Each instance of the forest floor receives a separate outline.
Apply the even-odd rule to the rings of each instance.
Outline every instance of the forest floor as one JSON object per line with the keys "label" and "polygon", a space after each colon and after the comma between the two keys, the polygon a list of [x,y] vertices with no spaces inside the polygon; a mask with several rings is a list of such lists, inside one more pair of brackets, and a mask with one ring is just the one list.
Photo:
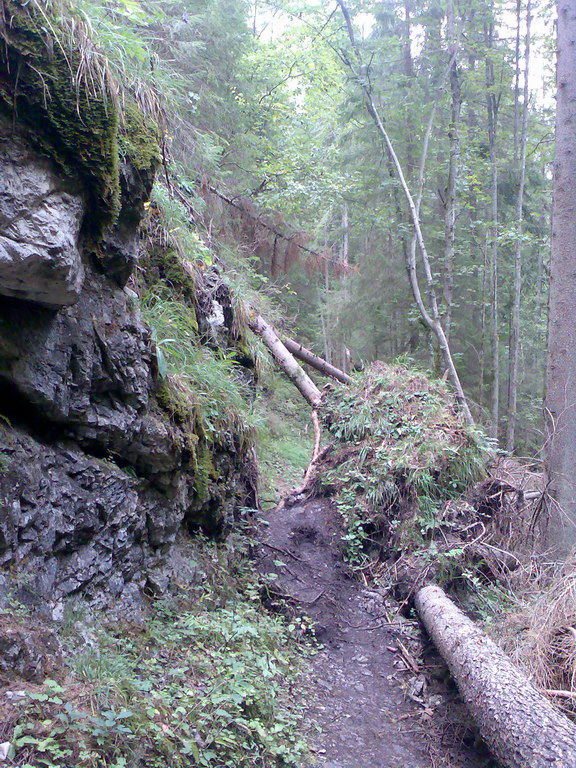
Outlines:
{"label": "forest floor", "polygon": [[[319,766],[325,768],[478,768],[491,765],[474,747],[474,734],[457,693],[435,675],[425,674],[417,658],[424,645],[416,624],[399,616],[385,590],[370,588],[350,574],[341,556],[341,529],[336,511],[329,501],[321,499],[290,507],[268,510],[262,514],[260,529],[259,567],[262,572],[273,576],[273,593],[294,607],[295,616],[305,616],[313,623],[320,646],[317,654],[312,656],[303,692],[305,715],[311,727],[308,735]],[[427,670],[442,670],[441,661],[427,650]]]}

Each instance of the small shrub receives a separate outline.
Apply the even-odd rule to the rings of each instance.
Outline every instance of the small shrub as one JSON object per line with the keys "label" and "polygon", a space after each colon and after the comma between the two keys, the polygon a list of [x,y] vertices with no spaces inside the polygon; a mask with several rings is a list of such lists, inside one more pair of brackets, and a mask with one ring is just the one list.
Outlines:
{"label": "small shrub", "polygon": [[39,768],[188,768],[192,765],[207,768],[284,768],[301,765],[308,752],[300,734],[299,707],[288,693],[300,665],[305,642],[293,626],[265,612],[260,603],[260,584],[251,576],[245,558],[246,542],[235,536],[224,545],[215,545],[199,539],[191,555],[202,574],[202,586],[182,591],[186,596],[158,601],[144,626],[96,626],[90,630],[91,644],[81,644],[86,628],[77,637],[68,630],[69,668],[62,671],[59,681],[47,680],[40,686],[29,686],[16,707],[11,756],[18,765]]}

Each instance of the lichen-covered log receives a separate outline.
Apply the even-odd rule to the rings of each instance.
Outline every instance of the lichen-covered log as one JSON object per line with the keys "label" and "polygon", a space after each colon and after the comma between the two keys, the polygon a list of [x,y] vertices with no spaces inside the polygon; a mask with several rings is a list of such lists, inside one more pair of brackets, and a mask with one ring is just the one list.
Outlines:
{"label": "lichen-covered log", "polygon": [[427,586],[418,591],[415,598],[416,609],[435,645],[445,660],[459,689],[461,695],[478,726],[481,734],[496,758],[507,768],[576,768],[576,727],[563,715],[554,709],[548,701],[481,630],[459,610],[438,586]]}

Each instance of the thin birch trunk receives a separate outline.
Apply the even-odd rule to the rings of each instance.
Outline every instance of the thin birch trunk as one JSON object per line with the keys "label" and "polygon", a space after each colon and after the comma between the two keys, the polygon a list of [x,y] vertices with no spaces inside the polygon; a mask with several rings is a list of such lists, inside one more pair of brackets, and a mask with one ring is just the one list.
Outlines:
{"label": "thin birch trunk", "polygon": [[493,47],[494,25],[485,25],[485,41],[488,52],[485,63],[486,75],[487,121],[488,127],[489,152],[491,171],[491,185],[490,189],[491,203],[490,209],[491,217],[490,237],[491,235],[490,264],[491,300],[490,313],[491,326],[492,368],[493,377],[491,395],[491,418],[489,430],[491,437],[497,438],[498,432],[500,406],[499,402],[500,382],[499,347],[498,303],[498,177],[497,154],[497,128],[500,94],[496,95],[494,88],[495,84],[494,69],[490,54]]}
{"label": "thin birch trunk", "polygon": [[[344,305],[348,305],[350,301],[349,283],[348,282],[347,271],[349,260],[349,227],[348,206],[345,202],[342,207],[341,222],[341,235],[339,259],[343,276],[343,299]],[[341,347],[341,368],[346,376],[350,368],[350,354],[346,344],[346,330],[344,327],[343,339]]]}
{"label": "thin birch trunk", "polygon": [[492,179],[491,184],[491,216],[492,220],[491,233],[490,268],[491,294],[490,316],[491,326],[491,338],[492,368],[493,376],[491,394],[491,413],[490,434],[493,438],[498,438],[499,412],[500,373],[499,354],[498,296],[498,173],[495,149],[491,151]]}
{"label": "thin birch trunk", "polygon": [[341,222],[341,237],[339,259],[342,264],[346,267],[348,265],[349,257],[349,221],[348,206],[345,202],[342,207]]}
{"label": "thin birch trunk", "polygon": [[[413,82],[415,76],[412,52],[411,19],[412,7],[412,0],[404,0],[403,46],[403,66],[405,78],[404,88],[408,94]],[[412,109],[408,108],[405,114],[406,128],[406,156],[407,176],[411,179],[416,166],[415,159],[414,132],[413,115]]]}
{"label": "thin birch trunk", "polygon": [[480,358],[479,393],[479,402],[482,407],[484,400],[485,374],[486,340],[486,304],[487,282],[487,270],[488,264],[487,260],[488,246],[487,237],[486,237],[483,248],[482,284],[481,291],[481,335]]}
{"label": "thin birch trunk", "polygon": [[456,216],[456,188],[458,173],[460,146],[459,135],[459,129],[462,101],[461,86],[458,72],[457,57],[457,43],[455,31],[454,6],[453,0],[447,0],[447,32],[450,74],[451,108],[450,124],[448,133],[450,145],[448,175],[444,211],[445,237],[444,272],[444,280],[443,293],[445,305],[444,322],[446,337],[449,342],[452,320],[452,313],[454,293],[455,228]]}
{"label": "thin birch trunk", "polygon": [[[324,259],[324,291],[326,303],[326,314],[321,310],[321,321],[324,344],[325,358],[327,362],[332,363],[333,357],[333,349],[329,331],[331,317],[329,309],[330,283],[330,276],[328,259]],[[325,236],[324,247],[326,252],[328,249],[327,236]]]}
{"label": "thin birch trunk", "polygon": [[388,155],[408,205],[424,269],[429,305],[429,311],[424,303],[421,293],[415,264],[411,258],[407,268],[414,297],[423,320],[434,334],[441,352],[444,364],[454,389],[456,398],[468,423],[474,423],[450,350],[440,315],[429,257],[415,203],[409,189],[400,163],[373,98],[370,87],[365,79],[365,69],[359,47],[356,43],[350,15],[344,0],[337,0],[344,17],[350,41],[362,73],[359,81],[365,96],[367,109],[385,143]]}
{"label": "thin birch trunk", "polygon": [[328,363],[331,363],[331,350],[328,337],[326,321],[324,315],[323,311],[321,309],[320,314],[320,318],[324,350],[324,357]]}

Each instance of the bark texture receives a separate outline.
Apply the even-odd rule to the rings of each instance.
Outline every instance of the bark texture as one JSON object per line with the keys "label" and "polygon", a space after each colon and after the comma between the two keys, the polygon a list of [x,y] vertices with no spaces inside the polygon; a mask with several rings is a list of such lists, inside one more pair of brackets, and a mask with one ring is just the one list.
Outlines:
{"label": "bark texture", "polygon": [[415,600],[416,609],[435,645],[447,663],[461,695],[477,724],[484,739],[496,758],[507,768],[576,768],[576,727],[563,715],[555,710],[549,702],[509,660],[499,648],[457,608],[438,586],[427,586],[417,592]]}
{"label": "bark texture", "polygon": [[550,275],[550,303],[548,356],[546,378],[547,451],[546,470],[553,506],[550,519],[549,540],[559,556],[565,555],[576,543],[576,487],[574,483],[576,462],[576,304],[574,300],[576,293],[576,151],[576,60],[574,53],[576,46],[576,6],[572,0],[558,0],[557,112],[552,229],[552,253]]}
{"label": "bark texture", "polygon": [[311,351],[304,347],[298,342],[284,336],[283,342],[287,350],[298,359],[306,363],[320,372],[337,380],[346,384],[352,382],[352,377],[347,374],[318,356]]}
{"label": "bark texture", "polygon": [[260,337],[278,365],[291,380],[309,404],[315,408],[319,405],[322,393],[297,362],[273,329],[253,308],[247,307],[249,316],[248,323],[250,329]]}

